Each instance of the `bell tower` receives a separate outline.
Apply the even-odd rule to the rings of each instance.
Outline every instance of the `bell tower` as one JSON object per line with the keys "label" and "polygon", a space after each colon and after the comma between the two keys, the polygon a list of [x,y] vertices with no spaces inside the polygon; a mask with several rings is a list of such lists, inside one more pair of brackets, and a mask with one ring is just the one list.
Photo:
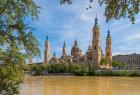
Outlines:
{"label": "bell tower", "polygon": [[62,56],[67,56],[66,48],[66,44],[64,40],[63,49],[62,48],[63,53]]}
{"label": "bell tower", "polygon": [[92,47],[92,66],[96,68],[98,68],[100,64],[101,60],[101,54],[102,56],[101,51],[101,41],[100,32],[100,28],[98,24],[98,20],[97,15],[95,19],[95,24],[92,31],[93,33]]}
{"label": "bell tower", "polygon": [[112,39],[110,35],[110,30],[108,30],[108,32],[106,40],[106,63],[107,67],[110,67],[111,66],[112,58]]}
{"label": "bell tower", "polygon": [[67,56],[66,45],[65,40],[63,46],[62,50],[62,54],[61,59],[65,61],[66,61]]}
{"label": "bell tower", "polygon": [[44,58],[45,63],[49,63],[51,58],[50,51],[51,47],[50,46],[49,40],[47,35],[45,43],[45,60]]}

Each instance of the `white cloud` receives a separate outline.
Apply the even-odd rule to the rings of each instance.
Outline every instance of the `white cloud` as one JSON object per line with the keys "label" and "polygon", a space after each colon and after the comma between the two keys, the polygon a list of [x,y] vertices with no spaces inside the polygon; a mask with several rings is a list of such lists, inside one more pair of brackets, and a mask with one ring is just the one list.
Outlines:
{"label": "white cloud", "polygon": [[131,40],[140,39],[140,33],[136,33],[136,34],[131,35],[126,38],[125,40]]}
{"label": "white cloud", "polygon": [[82,14],[80,18],[82,19],[80,20],[86,21],[86,22],[90,20],[90,17],[86,14]]}

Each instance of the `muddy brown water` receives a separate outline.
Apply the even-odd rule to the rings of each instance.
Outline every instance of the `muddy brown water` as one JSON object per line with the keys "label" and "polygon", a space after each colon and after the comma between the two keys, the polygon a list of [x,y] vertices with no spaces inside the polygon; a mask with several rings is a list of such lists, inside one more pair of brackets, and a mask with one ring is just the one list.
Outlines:
{"label": "muddy brown water", "polygon": [[47,77],[30,77],[26,78],[23,84],[22,83],[21,94],[19,95],[140,95],[140,77],[87,77],[69,76],[49,76]]}

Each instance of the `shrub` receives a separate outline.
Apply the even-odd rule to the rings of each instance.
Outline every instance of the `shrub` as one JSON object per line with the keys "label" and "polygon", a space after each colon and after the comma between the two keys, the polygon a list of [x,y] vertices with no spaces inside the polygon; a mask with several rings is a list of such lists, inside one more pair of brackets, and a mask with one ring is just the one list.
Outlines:
{"label": "shrub", "polygon": [[20,84],[22,83],[23,77],[24,75],[22,74],[24,74],[23,71],[20,66],[16,65],[12,65],[2,64],[4,65],[0,65],[0,95],[10,95],[19,94]]}
{"label": "shrub", "polygon": [[129,73],[129,76],[140,76],[140,74],[139,74],[135,71],[133,71]]}

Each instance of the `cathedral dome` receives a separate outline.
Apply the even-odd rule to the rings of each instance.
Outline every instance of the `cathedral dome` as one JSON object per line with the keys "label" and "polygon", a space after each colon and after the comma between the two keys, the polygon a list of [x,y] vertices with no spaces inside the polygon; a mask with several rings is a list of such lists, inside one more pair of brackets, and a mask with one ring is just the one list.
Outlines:
{"label": "cathedral dome", "polygon": [[82,54],[82,50],[80,49],[76,40],[75,41],[74,45],[71,50],[71,54],[72,56],[76,56]]}

